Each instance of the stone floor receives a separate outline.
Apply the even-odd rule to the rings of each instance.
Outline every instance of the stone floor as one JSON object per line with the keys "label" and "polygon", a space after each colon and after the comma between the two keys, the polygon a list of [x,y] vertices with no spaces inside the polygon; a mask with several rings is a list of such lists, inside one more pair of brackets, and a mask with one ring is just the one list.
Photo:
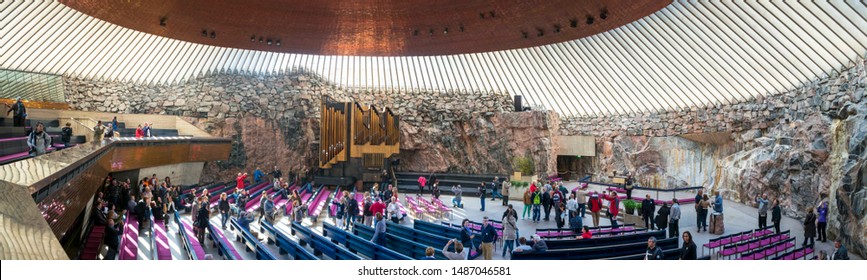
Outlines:
{"label": "stone floor", "polygon": [[[463,199],[464,209],[453,208],[453,216],[441,218],[431,217],[415,217],[411,215],[402,223],[411,225],[413,219],[423,218],[429,221],[449,221],[457,223],[466,218],[476,221],[481,221],[482,217],[487,216],[493,219],[499,220],[506,208],[498,198],[496,201],[486,200],[486,211],[480,211],[480,199],[476,197],[467,197]],[[726,200],[724,206],[726,234],[744,231],[757,228],[757,209],[752,207]],[[712,235],[706,232],[696,233],[696,217],[692,205],[683,205],[680,227],[681,232],[690,231],[699,247],[719,235]],[[535,233],[536,228],[555,228],[556,224],[553,218],[554,212],[552,209],[550,220],[533,223],[529,218],[518,220],[519,236],[528,237]],[[782,221],[782,230],[790,230],[792,236],[797,238],[798,247],[803,240],[803,228],[800,221],[785,216]],[[327,211],[323,211],[318,223],[311,223],[308,219],[303,223],[307,226],[311,227],[313,231],[321,234],[322,223],[333,223],[332,219],[326,216]],[[182,258],[175,248],[180,244],[177,235],[177,226],[169,228],[173,254],[178,259]],[[278,230],[284,231],[291,238],[295,238],[289,234],[289,222],[287,218],[283,218],[275,225]],[[246,252],[242,244],[233,241],[236,250],[247,259],[251,259],[255,256],[250,252]],[[826,243],[816,242],[816,251],[824,250],[830,253],[833,249],[833,243],[830,241]],[[215,258],[221,259],[209,240],[205,249],[207,253],[214,254]],[[521,215],[523,207],[523,202],[516,200],[509,201]],[[267,245],[275,255],[282,259],[288,258],[277,254],[278,248],[273,245]],[[502,259],[502,248],[497,248],[494,259]],[[671,194],[660,193],[658,199],[671,199]],[[678,193],[678,197],[693,197],[695,193]],[[648,192],[636,190],[632,196],[643,196]],[[225,231],[227,238],[234,241],[234,234],[230,231]],[[576,186],[576,182],[567,182],[566,186],[570,190]],[[592,185],[591,190],[603,191],[604,187]],[[219,215],[215,215],[211,221],[216,224],[220,223]],[[589,213],[584,219],[585,224],[592,223]],[[609,221],[602,217],[600,225],[610,225]],[[451,201],[452,196],[444,196],[440,198],[446,202]],[[251,223],[252,230],[257,231],[259,226],[255,223]],[[851,259],[862,259],[856,255],[850,254]],[[401,201],[404,201],[405,194],[401,194]],[[656,198],[655,192],[650,192],[652,197]],[[189,215],[184,215],[184,219],[189,219]],[[508,253],[504,259],[509,258]],[[259,236],[264,239],[264,234]]]}

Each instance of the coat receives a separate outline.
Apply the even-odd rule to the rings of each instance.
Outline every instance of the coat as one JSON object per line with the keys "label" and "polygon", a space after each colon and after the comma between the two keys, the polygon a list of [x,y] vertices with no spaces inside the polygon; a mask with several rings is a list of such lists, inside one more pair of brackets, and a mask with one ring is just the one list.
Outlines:
{"label": "coat", "polygon": [[517,235],[516,218],[512,215],[507,215],[505,219],[503,221],[503,239],[506,240],[515,240],[517,239]]}
{"label": "coat", "polygon": [[812,213],[808,213],[805,219],[804,224],[804,234],[805,238],[812,238],[816,236],[816,216],[815,214],[811,212]]}

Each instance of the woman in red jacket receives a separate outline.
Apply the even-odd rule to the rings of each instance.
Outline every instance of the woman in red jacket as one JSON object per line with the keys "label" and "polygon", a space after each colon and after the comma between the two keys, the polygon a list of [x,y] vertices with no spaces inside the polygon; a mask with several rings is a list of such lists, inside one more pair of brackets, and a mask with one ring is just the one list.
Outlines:
{"label": "woman in red jacket", "polygon": [[598,194],[594,192],[590,197],[589,201],[588,201],[594,227],[598,227],[599,225],[599,220],[600,212],[602,208],[602,202]]}
{"label": "woman in red jacket", "polygon": [[145,135],[144,134],[141,124],[139,124],[135,131],[135,138],[141,138]]}

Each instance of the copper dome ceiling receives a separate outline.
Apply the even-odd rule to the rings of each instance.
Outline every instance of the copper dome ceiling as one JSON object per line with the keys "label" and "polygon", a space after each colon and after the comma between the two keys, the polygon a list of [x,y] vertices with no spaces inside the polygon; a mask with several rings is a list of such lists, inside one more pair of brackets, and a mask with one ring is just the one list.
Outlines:
{"label": "copper dome ceiling", "polygon": [[392,56],[440,55],[484,52],[537,46],[568,41],[608,31],[651,14],[670,4],[671,0],[548,0],[538,1],[516,0],[447,0],[425,1],[389,0],[350,1],[344,0],[259,0],[253,1],[231,0],[135,0],[127,1],[105,0],[60,0],[63,4],[100,19],[132,29],[152,34],[191,42],[224,47],[287,53],[341,55]]}

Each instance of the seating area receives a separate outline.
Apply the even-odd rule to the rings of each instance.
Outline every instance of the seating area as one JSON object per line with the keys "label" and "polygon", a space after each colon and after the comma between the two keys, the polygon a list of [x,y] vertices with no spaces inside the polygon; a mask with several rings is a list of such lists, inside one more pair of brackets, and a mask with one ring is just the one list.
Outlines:
{"label": "seating area", "polygon": [[623,235],[604,237],[585,239],[583,239],[545,240],[549,250],[574,249],[588,247],[605,246],[641,242],[645,242],[645,246],[649,237],[654,237],[658,240],[664,239],[667,235],[666,231],[660,230],[627,235]]}
{"label": "seating area", "polygon": [[124,227],[122,236],[119,247],[119,260],[136,260],[138,255],[138,246],[139,228],[139,224],[138,219],[132,214],[127,216]]}
{"label": "seating area", "polygon": [[[398,183],[398,188],[401,193],[410,194],[414,194],[418,193],[418,177],[423,176],[429,180],[428,185],[433,183],[433,177],[439,180],[440,191],[444,194],[452,194],[450,187],[458,184],[462,185],[463,196],[479,196],[478,191],[476,187],[483,182],[489,183],[493,181],[495,177],[499,177],[501,180],[508,177],[507,175],[493,174],[478,175],[472,174],[435,173],[404,172],[394,172]],[[429,195],[429,188],[425,188],[425,193]]]}
{"label": "seating area", "polygon": [[[589,228],[593,236],[617,235],[624,234],[629,234],[646,231],[648,229],[636,228],[634,224],[626,224],[620,226],[617,228],[613,228],[609,225],[607,226],[591,227]],[[536,229],[536,234],[545,239],[550,239],[573,238],[582,234],[567,228],[558,229],[554,228],[549,229]]]}
{"label": "seating area", "polygon": [[272,225],[266,221],[263,221],[262,226],[268,235],[268,243],[274,243],[280,248],[278,253],[281,255],[289,255],[294,260],[320,260],[312,253],[290,238],[283,232],[277,229]]}
{"label": "seating area", "polygon": [[218,250],[218,255],[222,256],[225,260],[242,260],[244,259],[231,243],[229,239],[225,236],[222,230],[212,222],[210,222],[208,231],[209,237],[214,243],[215,246]]}
{"label": "seating area", "polygon": [[710,250],[710,253],[713,254],[716,250],[720,249],[725,246],[763,236],[768,235],[773,233],[772,227],[768,227],[761,229],[744,231],[723,236],[716,238],[710,239],[708,243],[702,245],[702,252],[706,249]]}
{"label": "seating area", "polygon": [[151,221],[153,226],[150,228],[153,230],[152,235],[152,242],[154,246],[151,248],[157,248],[152,252],[157,256],[151,259],[164,260],[171,260],[172,258],[166,227],[163,221],[158,220],[154,221],[153,215]]}
{"label": "seating area", "polygon": [[778,256],[774,257],[773,260],[798,260],[802,259],[804,260],[811,259],[807,257],[814,253],[814,249],[807,247],[802,247],[797,249],[796,249]]}
{"label": "seating area", "polygon": [[104,235],[105,235],[105,225],[96,225],[94,224],[91,229],[91,230],[86,239],[85,244],[80,255],[79,254],[79,259],[84,260],[96,260],[99,254],[100,249],[102,248]]}
{"label": "seating area", "polygon": [[412,260],[410,257],[387,248],[377,245],[366,239],[326,223],[323,226],[323,235],[334,243],[343,245],[351,252],[362,255],[372,260]]}
{"label": "seating area", "polygon": [[[396,252],[401,252],[409,257],[413,259],[419,260],[425,257],[426,253],[425,251],[428,246],[433,247],[435,251],[434,258],[441,260],[447,259],[442,253],[441,246],[446,243],[436,244],[425,244],[401,237],[393,233],[394,232],[389,225],[386,232],[386,247]],[[370,240],[374,234],[374,228],[359,223],[355,223],[352,229],[352,233],[364,239]]]}
{"label": "seating area", "polygon": [[[308,217],[310,217],[312,221],[316,222],[322,210],[326,205],[326,203],[331,195],[331,191],[323,185],[319,187],[312,199],[308,204]],[[304,199],[304,196],[301,197]]]}
{"label": "seating area", "polygon": [[[718,256],[729,258],[735,257],[746,254],[751,255],[750,259],[752,259],[752,255],[758,252],[763,252],[770,247],[781,241],[784,241],[790,238],[788,230],[779,234],[760,234],[760,232],[753,233],[752,237],[743,239],[737,242],[726,245],[718,252]],[[762,253],[762,258],[765,256]]]}
{"label": "seating area", "polygon": [[[332,235],[332,239],[330,240],[324,236],[314,233],[313,231],[297,222],[293,221],[291,224],[291,234],[298,237],[301,246],[310,246],[313,250],[313,255],[318,256],[323,255],[333,260],[361,260],[361,257],[347,247],[339,246],[339,242],[334,240],[334,237],[339,236],[345,240],[347,239],[345,232],[341,235],[336,232]],[[328,224],[323,224],[324,226]]]}
{"label": "seating area", "polygon": [[256,260],[275,260],[277,259],[269,249],[263,245],[259,239],[255,237],[246,229],[240,226],[236,218],[232,217],[230,220],[232,227],[236,237],[236,241],[244,244],[245,248],[248,252],[254,252]]}
{"label": "seating area", "polygon": [[182,229],[179,232],[184,248],[184,250],[189,257],[190,260],[204,260],[205,256],[205,252],[203,246],[195,236],[194,230],[190,224],[185,220],[180,217],[178,212],[175,212],[175,219],[181,224],[177,225]]}
{"label": "seating area", "polygon": [[[24,127],[14,127],[11,118],[0,118],[0,165],[26,159],[31,157],[30,148],[27,143],[27,138],[36,123],[41,121],[45,126],[45,132],[51,136],[52,140],[52,147],[47,150],[52,151],[65,148],[61,140],[60,133],[60,126],[59,121],[36,120],[26,119]],[[85,136],[73,136],[70,143],[73,145],[86,142]]]}
{"label": "seating area", "polygon": [[[512,260],[579,260],[602,259],[612,258],[635,255],[644,253],[647,249],[647,239],[642,240],[632,240],[621,243],[607,245],[562,249],[550,249],[544,252],[516,253],[512,255]],[[669,238],[665,239],[657,240],[656,245],[664,250],[678,249],[678,238]]]}
{"label": "seating area", "polygon": [[423,197],[418,197],[410,195],[405,195],[406,208],[407,208],[417,217],[423,217],[428,216],[435,220],[445,217],[451,218],[452,209],[437,198],[433,198],[429,201]]}

